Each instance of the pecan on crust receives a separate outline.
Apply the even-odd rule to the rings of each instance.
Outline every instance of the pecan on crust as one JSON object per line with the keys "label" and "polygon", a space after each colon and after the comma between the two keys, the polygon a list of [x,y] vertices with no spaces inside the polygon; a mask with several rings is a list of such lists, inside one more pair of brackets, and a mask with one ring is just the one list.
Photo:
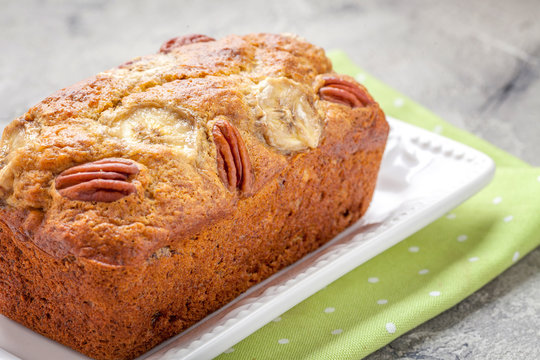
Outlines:
{"label": "pecan on crust", "polygon": [[218,174],[225,186],[231,191],[240,190],[244,196],[251,196],[254,184],[254,176],[250,158],[243,140],[237,129],[226,119],[220,118],[214,123],[212,131],[213,137],[216,148],[217,158],[217,166]]}
{"label": "pecan on crust", "polygon": [[354,82],[348,81],[334,75],[328,75],[322,78],[325,80],[324,85],[319,90],[319,95],[321,99],[354,107],[360,107],[372,104],[374,101],[368,93],[364,89]]}
{"label": "pecan on crust", "polygon": [[128,181],[128,176],[139,173],[139,167],[131,160],[119,158],[108,158],[72,167],[62,172],[56,179],[55,186],[60,195],[71,200],[104,202],[112,202],[136,192],[136,186]]}
{"label": "pecan on crust", "polygon": [[176,37],[169,40],[162,45],[159,51],[159,53],[167,54],[175,48],[194,43],[203,42],[208,42],[215,41],[215,39],[201,34],[191,34],[187,35]]}

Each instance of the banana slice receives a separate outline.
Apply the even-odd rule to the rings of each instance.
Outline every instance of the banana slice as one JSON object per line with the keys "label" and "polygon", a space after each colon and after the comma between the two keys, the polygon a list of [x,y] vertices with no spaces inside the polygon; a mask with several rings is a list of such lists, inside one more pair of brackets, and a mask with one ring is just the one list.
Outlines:
{"label": "banana slice", "polygon": [[258,123],[262,129],[264,137],[268,144],[286,153],[301,151],[318,146],[322,130],[322,120],[313,105],[313,99],[302,85],[283,77],[278,78],[268,78],[258,84],[256,94],[257,102],[264,114]]}
{"label": "banana slice", "polygon": [[0,194],[4,194],[11,189],[12,189],[16,170],[17,164],[21,162],[25,157],[24,147],[30,144],[34,144],[38,132],[27,129],[23,120],[18,119],[7,125],[4,131],[0,143],[0,157],[2,161],[0,164]]}
{"label": "banana slice", "polygon": [[[121,116],[112,116],[109,120],[111,128],[110,134],[131,143],[141,143],[162,145],[166,145],[189,158],[195,158],[197,149],[197,132],[193,123],[188,116],[184,116],[177,112],[162,108],[148,107],[142,107]],[[106,119],[102,117],[102,121]]]}

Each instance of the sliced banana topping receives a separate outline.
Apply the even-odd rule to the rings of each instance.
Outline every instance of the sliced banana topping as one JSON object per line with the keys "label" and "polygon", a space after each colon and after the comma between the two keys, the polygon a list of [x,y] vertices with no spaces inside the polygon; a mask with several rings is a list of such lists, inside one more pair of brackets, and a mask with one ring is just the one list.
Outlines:
{"label": "sliced banana topping", "polygon": [[36,135],[27,131],[20,121],[16,120],[8,125],[3,134],[0,144],[0,156],[3,160],[1,165],[0,174],[0,192],[8,190],[12,188],[14,176],[13,171],[13,159],[20,155],[21,153],[20,149],[28,142],[32,142]]}
{"label": "sliced banana topping", "polygon": [[197,150],[197,132],[194,123],[187,114],[162,108],[148,107],[143,107],[121,114],[107,114],[100,119],[108,124],[111,129],[110,134],[131,143],[141,143],[163,145],[169,146],[189,158],[195,158]]}
{"label": "sliced banana topping", "polygon": [[262,110],[264,115],[258,122],[262,129],[263,135],[268,144],[284,152],[295,152],[317,147],[321,136],[322,126],[322,120],[313,105],[313,99],[302,85],[283,77],[266,79],[257,85],[256,96],[258,105]]}

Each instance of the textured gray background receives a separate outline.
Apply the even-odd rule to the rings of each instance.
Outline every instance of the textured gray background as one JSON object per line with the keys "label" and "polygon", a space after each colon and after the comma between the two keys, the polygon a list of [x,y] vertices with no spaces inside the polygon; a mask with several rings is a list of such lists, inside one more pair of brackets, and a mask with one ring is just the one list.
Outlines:
{"label": "textured gray background", "polygon": [[[103,1],[0,1],[0,109],[0,124],[4,125],[29,107],[54,91],[138,55],[155,52],[164,40],[183,33],[202,33],[217,37],[231,33],[266,32],[294,32],[327,49],[341,48],[366,70],[425,106],[452,123],[474,133],[534,165],[540,164],[540,1],[466,0],[442,2],[414,0],[324,1]],[[372,355],[370,359],[408,358],[413,359],[489,359],[540,358],[540,248],[482,289],[450,310],[403,336]]]}

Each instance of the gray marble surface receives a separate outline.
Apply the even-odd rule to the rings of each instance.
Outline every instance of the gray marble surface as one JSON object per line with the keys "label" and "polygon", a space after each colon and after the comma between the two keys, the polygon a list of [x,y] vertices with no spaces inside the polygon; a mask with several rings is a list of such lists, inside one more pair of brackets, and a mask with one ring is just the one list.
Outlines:
{"label": "gray marble surface", "polygon": [[[540,166],[540,4],[537,0],[508,1],[500,0],[471,1],[461,0],[442,2],[414,0],[322,1],[84,1],[51,0],[35,1],[15,1],[1,0],[0,5],[0,108],[0,124],[4,125],[29,107],[54,91],[138,55],[154,52],[164,40],[182,33],[203,33],[218,37],[229,33],[268,32],[295,32],[327,49],[341,48],[366,70],[451,122],[487,140],[534,165]],[[540,249],[537,249],[488,285],[450,310],[406,334],[372,355],[369,359],[489,359],[540,358]]]}

